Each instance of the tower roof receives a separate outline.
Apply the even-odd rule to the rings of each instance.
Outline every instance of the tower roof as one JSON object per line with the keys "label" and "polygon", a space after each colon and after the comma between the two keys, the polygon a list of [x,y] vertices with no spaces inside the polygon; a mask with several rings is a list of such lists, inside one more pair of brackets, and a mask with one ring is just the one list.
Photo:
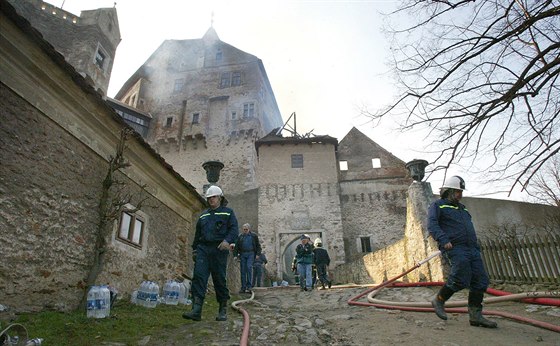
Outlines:
{"label": "tower roof", "polygon": [[220,40],[217,34],[217,33],[213,27],[210,27],[207,31],[202,38],[205,42],[209,43]]}

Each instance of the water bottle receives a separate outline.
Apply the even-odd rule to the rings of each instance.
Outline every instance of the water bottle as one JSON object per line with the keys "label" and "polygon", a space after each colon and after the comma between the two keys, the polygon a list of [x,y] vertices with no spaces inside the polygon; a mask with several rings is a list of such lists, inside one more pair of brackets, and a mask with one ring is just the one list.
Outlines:
{"label": "water bottle", "polygon": [[41,338],[34,338],[32,339],[27,341],[25,345],[26,346],[38,346],[42,345],[43,339]]}
{"label": "water bottle", "polygon": [[147,288],[148,283],[147,281],[143,281],[140,286],[140,288],[138,292],[137,300],[138,304],[145,307],[146,305],[146,299],[148,295]]}
{"label": "water bottle", "polygon": [[178,282],[174,281],[171,282],[171,286],[172,296],[173,298],[171,302],[171,305],[178,305],[180,293],[180,286]]}
{"label": "water bottle", "polygon": [[169,280],[165,282],[163,289],[164,303],[167,305],[171,305],[172,297],[173,294],[171,284],[171,280]]}
{"label": "water bottle", "polygon": [[147,292],[148,293],[146,301],[146,307],[150,308],[154,308],[156,307],[159,293],[159,286],[154,282],[149,281]]}
{"label": "water bottle", "polygon": [[101,286],[100,292],[101,300],[101,305],[99,318],[105,318],[110,316],[110,291],[108,287],[109,286],[103,285],[105,286]]}
{"label": "water bottle", "polygon": [[92,286],[88,292],[87,297],[87,317],[90,318],[96,318],[96,315],[97,311],[96,307],[97,298],[99,294],[99,290],[97,286]]}
{"label": "water bottle", "polygon": [[187,291],[185,286],[185,282],[184,281],[180,283],[178,283],[179,287],[179,290],[178,303],[183,304],[185,304],[186,293]]}

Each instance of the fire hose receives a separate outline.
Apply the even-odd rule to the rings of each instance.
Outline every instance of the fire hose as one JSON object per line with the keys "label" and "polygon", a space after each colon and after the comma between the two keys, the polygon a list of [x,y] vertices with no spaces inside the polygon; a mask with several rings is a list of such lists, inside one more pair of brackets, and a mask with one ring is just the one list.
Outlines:
{"label": "fire hose", "polygon": [[[348,305],[365,306],[372,306],[377,308],[416,312],[434,312],[430,302],[395,302],[376,299],[374,298],[383,288],[390,287],[419,287],[442,286],[444,282],[395,283],[398,279],[417,269],[421,266],[437,256],[441,255],[441,251],[436,251],[425,259],[417,263],[412,267],[406,271],[347,300]],[[537,292],[513,294],[504,291],[488,288],[486,292],[497,297],[484,298],[484,303],[491,304],[506,301],[516,300],[532,304],[538,304],[552,306],[560,306],[560,301],[553,292]],[[545,322],[532,319],[506,312],[491,310],[485,310],[482,314],[503,317],[512,320],[560,333],[560,326]],[[250,328],[250,317],[247,311],[238,305],[252,301],[255,295],[254,290],[250,298],[233,302],[231,307],[243,315],[243,329],[240,341],[240,346],[244,346],[248,345],[249,332]],[[450,301],[446,302],[446,312],[455,313],[468,313],[467,308],[458,308],[469,303],[464,300],[460,301]],[[345,285],[336,288],[368,287],[372,285]],[[359,299],[367,294],[368,303],[356,301]]]}
{"label": "fire hose", "polygon": [[[438,251],[432,254],[427,258],[419,262],[408,270],[348,300],[348,305],[369,306],[385,309],[393,309],[405,311],[426,312],[433,312],[434,310],[429,302],[393,302],[375,299],[374,298],[384,287],[405,287],[442,286],[443,282],[398,283],[394,282],[409,273],[435,257],[439,256],[442,252]],[[520,300],[526,302],[545,305],[560,306],[560,300],[545,297],[554,297],[555,295],[551,292],[532,292],[529,299],[527,293],[514,294],[491,289],[487,289],[487,293],[495,295],[499,295],[499,297],[488,298],[484,299],[484,303],[494,303],[512,300]],[[488,315],[498,316],[525,323],[560,333],[560,326],[545,322],[527,318],[502,311],[487,310],[482,313]],[[468,309],[455,307],[467,305],[468,301],[448,301],[446,304],[446,311],[453,313],[467,313]],[[356,301],[367,294],[368,303]]]}

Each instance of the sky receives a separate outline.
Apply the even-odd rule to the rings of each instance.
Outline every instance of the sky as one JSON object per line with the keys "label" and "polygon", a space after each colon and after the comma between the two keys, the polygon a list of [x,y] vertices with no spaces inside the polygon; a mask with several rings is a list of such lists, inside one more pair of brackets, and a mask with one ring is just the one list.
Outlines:
{"label": "sky", "polygon": [[[400,134],[396,124],[388,118],[376,127],[361,112],[364,107],[373,112],[389,104],[396,96],[396,87],[388,62],[391,58],[389,41],[382,32],[383,16],[399,4],[394,0],[164,0],[155,1],[133,0],[104,0],[48,0],[46,2],[77,15],[83,10],[116,6],[122,40],[118,46],[107,95],[112,98],[127,80],[166,39],[200,39],[212,24],[221,40],[262,60],[284,121],[295,111],[298,134],[328,135],[341,140],[354,126],[377,143],[405,162],[415,159],[432,159],[422,148],[429,141],[422,132]],[[497,190],[463,168],[453,167],[447,175],[459,175],[466,179],[467,187],[466,196],[521,200],[527,200],[526,196],[516,191],[510,198],[505,194],[488,194]],[[428,178],[435,193],[442,184],[443,173],[437,173]]]}

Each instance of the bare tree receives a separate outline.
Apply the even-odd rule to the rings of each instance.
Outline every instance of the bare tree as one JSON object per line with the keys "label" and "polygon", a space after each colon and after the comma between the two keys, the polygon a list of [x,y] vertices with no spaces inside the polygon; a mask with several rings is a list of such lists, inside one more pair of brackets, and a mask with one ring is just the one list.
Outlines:
{"label": "bare tree", "polygon": [[539,203],[552,205],[560,209],[560,157],[556,157],[549,161],[548,166],[539,171],[535,176],[533,180],[533,183],[528,190],[529,195],[535,199]]}
{"label": "bare tree", "polygon": [[404,14],[410,14],[406,28],[399,28],[391,21],[386,28],[392,39],[393,64],[400,89],[398,98],[389,106],[376,112],[365,110],[364,114],[376,122],[385,117],[402,117],[400,124],[403,131],[427,127],[434,157],[433,170],[447,170],[453,163],[467,164],[473,173],[484,173],[489,180],[506,181],[510,194],[515,188],[526,189],[540,169],[560,151],[560,87],[558,78],[560,74],[560,0],[405,0],[402,7],[388,16],[389,20],[398,19],[402,23]]}

